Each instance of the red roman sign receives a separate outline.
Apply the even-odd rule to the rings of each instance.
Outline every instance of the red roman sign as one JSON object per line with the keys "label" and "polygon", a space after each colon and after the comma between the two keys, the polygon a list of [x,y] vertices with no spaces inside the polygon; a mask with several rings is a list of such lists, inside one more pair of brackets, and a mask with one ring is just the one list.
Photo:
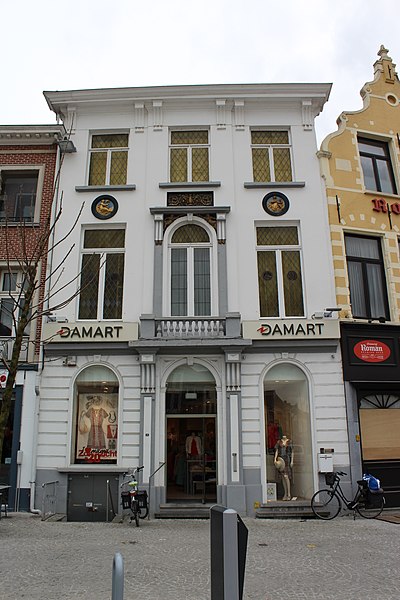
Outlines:
{"label": "red roman sign", "polygon": [[388,359],[391,355],[391,351],[389,347],[383,342],[376,340],[362,340],[354,345],[353,350],[356,357],[365,362],[371,363],[375,363],[382,362]]}

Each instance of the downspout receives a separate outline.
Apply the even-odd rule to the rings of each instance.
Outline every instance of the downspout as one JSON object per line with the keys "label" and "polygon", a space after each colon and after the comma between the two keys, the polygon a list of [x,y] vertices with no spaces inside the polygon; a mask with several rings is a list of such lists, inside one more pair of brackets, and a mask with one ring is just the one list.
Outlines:
{"label": "downspout", "polygon": [[[40,406],[40,387],[41,375],[43,370],[44,360],[44,352],[43,337],[41,333],[40,348],[38,366],[38,370],[36,378],[35,391],[35,405],[33,429],[30,491],[30,513],[42,515],[41,509],[35,508],[36,472],[38,427]],[[46,268],[46,277],[47,281],[46,288],[44,292],[44,310],[49,309],[49,295],[51,287],[51,277],[53,258],[53,248],[55,236],[55,229],[53,229],[51,242],[49,240],[51,251],[48,257]],[[55,170],[55,176],[56,186],[54,192],[54,200],[51,207],[52,216],[51,214],[50,227],[53,223],[57,213],[59,200],[59,177],[57,177],[61,162],[60,159],[60,149],[57,145],[57,152]],[[42,317],[42,325],[43,323],[44,314]]]}

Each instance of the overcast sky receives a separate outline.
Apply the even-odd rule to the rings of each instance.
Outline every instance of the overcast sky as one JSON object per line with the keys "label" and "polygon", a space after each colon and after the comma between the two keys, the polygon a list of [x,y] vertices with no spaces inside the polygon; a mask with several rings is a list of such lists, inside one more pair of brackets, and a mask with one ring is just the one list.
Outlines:
{"label": "overcast sky", "polygon": [[42,95],[43,90],[52,90],[157,85],[223,83],[298,82],[333,82],[330,99],[316,122],[318,142],[328,133],[336,129],[336,119],[342,110],[356,110],[363,106],[359,92],[364,83],[373,79],[373,67],[380,45],[384,43],[400,72],[400,4],[399,0],[311,0],[171,0],[69,0],[63,3],[52,0],[1,0],[1,26],[2,86],[0,96],[0,124],[37,124],[56,122]]}

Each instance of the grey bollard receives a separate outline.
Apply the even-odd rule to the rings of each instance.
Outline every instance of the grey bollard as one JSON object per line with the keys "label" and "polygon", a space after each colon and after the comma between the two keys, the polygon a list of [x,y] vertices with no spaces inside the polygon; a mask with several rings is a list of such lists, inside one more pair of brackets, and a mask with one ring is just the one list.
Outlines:
{"label": "grey bollard", "polygon": [[112,600],[123,600],[124,590],[124,563],[122,555],[118,551],[114,556],[113,562],[112,579]]}
{"label": "grey bollard", "polygon": [[210,522],[211,532],[210,536],[211,546],[211,600],[242,600],[243,596],[244,581],[248,531],[240,517],[235,510],[216,505],[210,509]]}

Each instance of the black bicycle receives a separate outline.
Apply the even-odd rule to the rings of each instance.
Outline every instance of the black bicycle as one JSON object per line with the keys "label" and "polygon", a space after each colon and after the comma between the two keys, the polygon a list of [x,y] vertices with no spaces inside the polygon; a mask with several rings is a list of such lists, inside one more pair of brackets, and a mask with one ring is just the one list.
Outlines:
{"label": "black bicycle", "polygon": [[123,474],[123,481],[120,488],[129,488],[128,490],[124,489],[121,493],[121,498],[122,510],[131,510],[130,522],[135,521],[136,526],[139,527],[139,519],[143,519],[147,517],[149,512],[148,505],[148,496],[146,490],[139,490],[137,478],[139,473],[145,467],[141,466],[136,468],[133,472]]}
{"label": "black bicycle", "polygon": [[368,489],[368,481],[364,480],[357,481],[358,488],[353,500],[347,499],[340,485],[340,478],[347,474],[343,472],[339,471],[325,474],[326,483],[331,489],[321,489],[314,494],[311,500],[311,507],[314,514],[319,518],[325,520],[330,520],[335,518],[341,511],[343,502],[346,508],[355,512],[364,518],[370,519],[378,517],[381,514],[385,504],[385,500],[382,488],[376,491]]}

